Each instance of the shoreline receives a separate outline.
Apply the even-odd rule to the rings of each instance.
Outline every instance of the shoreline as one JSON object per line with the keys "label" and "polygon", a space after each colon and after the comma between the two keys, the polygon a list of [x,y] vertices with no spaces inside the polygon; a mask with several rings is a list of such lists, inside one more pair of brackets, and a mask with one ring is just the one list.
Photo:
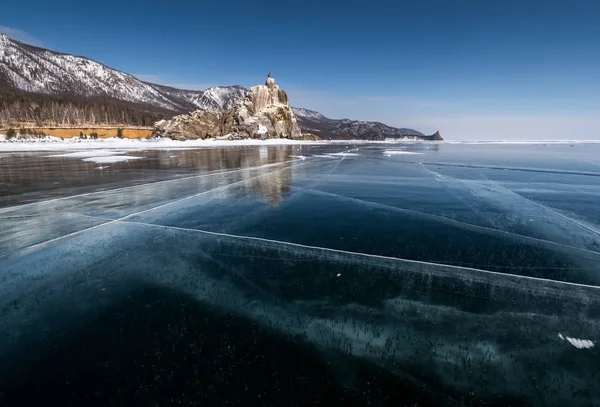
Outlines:
{"label": "shoreline", "polygon": [[533,140],[461,141],[435,141],[413,140],[389,140],[385,141],[363,140],[320,140],[312,141],[306,140],[274,139],[260,140],[256,139],[226,140],[212,139],[179,141],[168,139],[127,139],[109,138],[94,140],[79,140],[78,137],[64,140],[54,137],[47,137],[23,141],[5,140],[4,135],[0,135],[0,152],[24,152],[69,151],[104,149],[143,150],[176,149],[195,149],[220,147],[265,146],[290,145],[329,145],[384,144],[388,145],[403,144],[418,144],[477,145],[495,144],[510,145],[559,145],[570,144],[574,145],[591,144],[599,144],[600,140]]}
{"label": "shoreline", "polygon": [[170,149],[191,149],[221,147],[254,146],[296,145],[325,144],[330,142],[281,139],[258,140],[254,139],[234,140],[219,140],[215,139],[178,141],[169,139],[126,139],[110,138],[94,140],[67,139],[63,140],[48,137],[40,139],[34,139],[26,141],[6,141],[0,135],[0,152],[17,152],[72,151],[102,149],[143,150]]}

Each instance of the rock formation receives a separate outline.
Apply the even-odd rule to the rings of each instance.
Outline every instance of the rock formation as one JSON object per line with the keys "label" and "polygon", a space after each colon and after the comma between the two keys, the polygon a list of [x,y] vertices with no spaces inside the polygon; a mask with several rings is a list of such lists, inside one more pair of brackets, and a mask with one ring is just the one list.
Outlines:
{"label": "rock formation", "polygon": [[176,116],[169,120],[165,120],[155,123],[153,137],[166,137],[178,140],[216,138],[240,139],[245,138],[256,138],[261,139],[276,138],[303,139],[300,129],[286,93],[276,84],[275,79],[269,76],[264,85],[253,86],[246,94],[242,102],[222,112],[206,109],[197,110],[189,114]]}
{"label": "rock formation", "polygon": [[431,136],[429,136],[430,138],[430,140],[439,141],[443,141],[443,139],[440,134],[439,130]]}

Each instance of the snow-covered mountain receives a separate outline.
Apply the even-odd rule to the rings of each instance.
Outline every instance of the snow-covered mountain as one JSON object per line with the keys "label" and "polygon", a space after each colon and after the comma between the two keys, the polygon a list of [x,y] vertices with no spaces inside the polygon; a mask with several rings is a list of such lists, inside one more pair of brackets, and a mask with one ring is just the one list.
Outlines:
{"label": "snow-covered mountain", "polygon": [[181,104],[185,106],[184,112],[187,112],[198,109],[206,109],[218,111],[225,110],[242,101],[248,89],[238,85],[228,86],[217,86],[211,87],[203,91],[198,91],[184,90],[166,86],[144,82],[148,85],[158,90],[163,94],[168,96],[176,100]]}
{"label": "snow-covered mountain", "polygon": [[438,133],[431,136],[427,136],[417,130],[406,128],[397,128],[391,127],[379,122],[361,121],[345,119],[331,119],[324,116],[318,112],[302,108],[292,108],[303,131],[314,134],[322,138],[339,139],[355,139],[378,140],[406,138],[412,138],[424,140],[442,140]]}
{"label": "snow-covered mountain", "polygon": [[241,86],[228,86],[226,87],[221,86],[217,87],[212,87],[203,92],[201,95],[194,97],[191,101],[195,106],[206,109],[210,109],[219,111],[226,110],[242,102],[248,90]]}
{"label": "snow-covered mountain", "polygon": [[62,96],[104,100],[116,100],[141,106],[175,112],[187,112],[198,108],[219,109],[226,108],[235,101],[243,98],[244,88],[236,86],[213,87],[203,91],[182,90],[141,81],[133,76],[108,67],[98,62],[82,57],[52,51],[24,44],[11,39],[4,34],[0,34],[0,90],[25,92],[53,96]]}
{"label": "snow-covered mountain", "polygon": [[299,118],[307,120],[316,120],[314,121],[329,120],[327,118],[320,113],[315,111],[303,108],[293,108],[294,114],[295,114],[297,118]]}
{"label": "snow-covered mountain", "polygon": [[[124,108],[151,111],[166,117],[199,109],[218,111],[226,110],[243,101],[248,89],[241,86],[215,86],[204,91],[184,90],[142,81],[131,75],[108,67],[88,58],[61,53],[25,44],[11,39],[4,34],[0,34],[0,93],[22,93],[31,94],[38,98],[58,97],[63,100],[100,102],[103,106],[110,103],[113,110],[125,104]],[[303,131],[325,138],[338,139],[360,139],[383,140],[387,138],[402,138],[411,137],[423,139],[439,139],[435,136],[426,136],[416,130],[390,127],[378,122],[358,121],[346,119],[338,120],[330,119],[315,111],[295,107],[293,110]],[[3,108],[13,110],[4,116],[20,119],[15,113],[23,110],[13,101],[12,106]],[[35,117],[36,121],[50,119],[47,117]],[[138,118],[133,124],[145,124]],[[52,107],[56,102],[53,98],[51,102]],[[33,120],[27,117],[27,121]]]}

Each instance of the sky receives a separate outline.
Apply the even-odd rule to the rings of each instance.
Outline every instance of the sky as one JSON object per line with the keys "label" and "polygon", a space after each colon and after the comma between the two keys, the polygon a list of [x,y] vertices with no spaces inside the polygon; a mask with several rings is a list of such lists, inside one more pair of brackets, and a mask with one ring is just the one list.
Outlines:
{"label": "sky", "polygon": [[34,0],[4,3],[0,15],[0,30],[13,38],[58,51],[85,56],[145,80],[190,89],[203,89],[212,85],[242,85],[247,87],[262,83],[269,71],[289,96],[293,106],[314,109],[329,117],[379,121],[393,126],[414,128],[430,135],[438,129],[444,138],[452,140],[563,139],[600,139],[600,1],[477,0],[347,1],[175,1],[62,1]]}

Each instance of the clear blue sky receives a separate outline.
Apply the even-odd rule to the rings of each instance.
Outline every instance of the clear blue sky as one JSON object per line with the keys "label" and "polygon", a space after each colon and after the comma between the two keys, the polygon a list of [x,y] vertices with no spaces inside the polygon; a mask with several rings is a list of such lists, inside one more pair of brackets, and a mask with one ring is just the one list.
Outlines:
{"label": "clear blue sky", "polygon": [[293,105],[317,110],[330,117],[381,121],[391,125],[411,127],[430,133],[438,129],[449,139],[568,138],[600,138],[600,1],[494,1],[490,0],[354,1],[164,1],[122,1],[82,2],[34,0],[4,2],[0,16],[0,31],[54,50],[83,55],[144,79],[184,87],[202,88],[216,84],[238,84],[249,86],[262,82],[269,71],[289,94]]}

